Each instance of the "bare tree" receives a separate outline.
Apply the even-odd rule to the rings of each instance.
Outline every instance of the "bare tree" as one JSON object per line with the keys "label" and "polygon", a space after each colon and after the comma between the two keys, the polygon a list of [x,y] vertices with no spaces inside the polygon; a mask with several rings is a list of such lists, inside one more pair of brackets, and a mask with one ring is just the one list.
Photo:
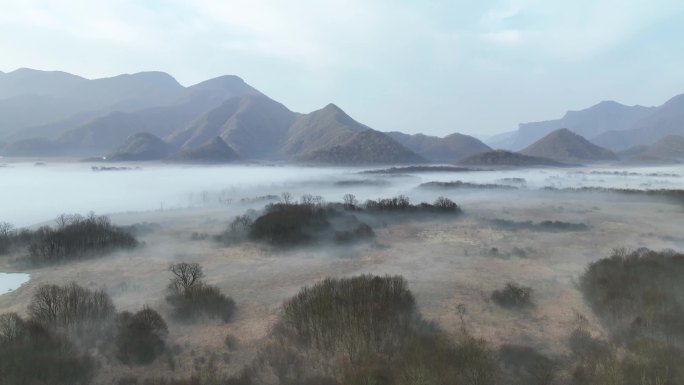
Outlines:
{"label": "bare tree", "polygon": [[196,263],[190,263],[183,262],[175,264],[171,264],[169,270],[173,275],[169,288],[173,293],[180,294],[187,293],[197,285],[201,284],[204,274],[200,265]]}
{"label": "bare tree", "polygon": [[344,207],[348,209],[352,209],[355,208],[358,203],[358,201],[355,196],[354,194],[350,194],[348,193],[343,196]]}
{"label": "bare tree", "polygon": [[311,206],[315,205],[314,204],[314,196],[310,194],[303,194],[300,200],[301,204]]}
{"label": "bare tree", "polygon": [[14,228],[13,225],[7,222],[0,222],[0,237],[5,237],[10,235]]}
{"label": "bare tree", "polygon": [[22,330],[24,322],[21,318],[17,313],[7,313],[0,315],[0,344],[9,344],[19,340],[22,334]]}
{"label": "bare tree", "polygon": [[291,193],[287,192],[283,192],[281,196],[284,203],[288,205],[292,203],[292,197]]}

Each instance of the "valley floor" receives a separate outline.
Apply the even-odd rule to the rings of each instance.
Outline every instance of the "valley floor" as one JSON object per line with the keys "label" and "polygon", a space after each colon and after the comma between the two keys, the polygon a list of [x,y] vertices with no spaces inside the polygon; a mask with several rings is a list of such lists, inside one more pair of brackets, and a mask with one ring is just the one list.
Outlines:
{"label": "valley floor", "polygon": [[[375,227],[376,239],[370,244],[347,247],[317,247],[280,251],[250,243],[224,248],[212,240],[190,240],[192,232],[218,234],[233,217],[219,209],[196,209],[112,215],[113,222],[125,224],[145,221],[159,223],[164,230],[141,238],[147,245],[133,251],[65,265],[29,270],[31,280],[13,292],[0,296],[0,313],[11,311],[24,312],[34,290],[39,284],[76,282],[91,288],[106,288],[119,310],[134,310],[148,304],[165,315],[170,311],[164,299],[170,276],[167,270],[170,263],[183,261],[200,263],[206,272],[207,280],[235,299],[238,311],[232,322],[225,324],[217,322],[187,326],[170,323],[169,345],[173,347],[167,359],[159,359],[151,367],[131,368],[110,362],[100,370],[97,383],[113,383],[121,373],[143,376],[168,376],[213,368],[224,373],[233,373],[250,361],[278,315],[281,303],[304,287],[330,276],[337,277],[364,274],[401,274],[407,279],[423,315],[451,333],[463,327],[495,346],[506,343],[530,345],[551,356],[565,354],[567,336],[583,316],[589,319],[592,332],[600,335],[604,332],[582,300],[575,282],[588,263],[609,255],[612,248],[682,248],[681,227],[683,205],[644,199],[617,199],[614,195],[563,194],[520,191],[445,194],[463,206],[464,214],[452,220],[399,221]],[[535,307],[521,311],[503,309],[489,300],[491,292],[510,281],[533,287]],[[540,222],[550,220],[587,224],[587,231],[504,230],[490,223],[494,219]],[[232,351],[223,344],[226,335],[235,336],[239,347]]]}

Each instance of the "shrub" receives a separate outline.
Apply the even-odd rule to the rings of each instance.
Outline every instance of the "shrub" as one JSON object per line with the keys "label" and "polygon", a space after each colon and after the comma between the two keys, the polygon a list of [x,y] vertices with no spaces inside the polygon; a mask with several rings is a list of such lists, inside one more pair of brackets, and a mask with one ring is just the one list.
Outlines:
{"label": "shrub", "polygon": [[153,362],[159,354],[163,353],[165,349],[165,339],[168,333],[168,329],[166,324],[162,317],[154,310],[146,307],[134,314],[129,312],[124,312],[119,315],[117,321],[117,334],[115,339],[116,353],[117,358],[123,363],[128,364],[139,364],[144,365]]}
{"label": "shrub", "polygon": [[215,317],[221,319],[225,322],[229,321],[233,314],[235,309],[235,304],[233,300],[220,292],[217,287],[204,283],[202,279],[204,274],[200,265],[195,263],[184,263],[172,264],[169,269],[174,274],[168,287],[169,293],[166,298],[169,303],[174,307],[174,315],[179,319],[189,321],[201,316]]}
{"label": "shrub", "polygon": [[293,245],[305,243],[312,239],[311,234],[324,230],[330,227],[327,216],[333,211],[320,206],[305,204],[298,204],[278,203],[268,205],[264,214],[255,220],[250,229],[249,234],[249,238],[255,240],[264,241],[271,244],[280,245]]}
{"label": "shrub", "polygon": [[532,305],[532,296],[533,290],[529,287],[522,286],[512,282],[508,282],[503,289],[494,291],[491,296],[491,299],[500,306],[508,308],[520,308],[527,307]]}

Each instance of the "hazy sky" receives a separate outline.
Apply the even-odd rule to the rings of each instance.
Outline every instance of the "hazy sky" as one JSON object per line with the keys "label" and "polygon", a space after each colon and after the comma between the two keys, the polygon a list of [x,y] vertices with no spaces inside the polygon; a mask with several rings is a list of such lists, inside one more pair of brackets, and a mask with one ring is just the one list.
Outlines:
{"label": "hazy sky", "polygon": [[295,111],[308,112],[333,101],[361,122],[382,131],[395,130],[443,135],[457,131],[482,136],[515,129],[518,123],[560,117],[567,109],[580,109],[610,98],[627,104],[657,105],[684,91],[684,0],[534,0],[506,1],[423,0],[0,0],[0,69],[6,72],[21,67],[62,70],[88,77],[98,77],[149,70],[167,71],[186,86],[221,74],[234,74]]}

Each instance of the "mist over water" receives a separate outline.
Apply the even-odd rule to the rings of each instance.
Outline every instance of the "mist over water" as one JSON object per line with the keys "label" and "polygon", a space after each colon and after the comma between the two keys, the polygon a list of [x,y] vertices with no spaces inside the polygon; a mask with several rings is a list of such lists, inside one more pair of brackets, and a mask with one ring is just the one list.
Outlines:
{"label": "mist over water", "polygon": [[[305,194],[319,195],[330,201],[340,201],[345,193],[354,193],[360,201],[404,194],[415,200],[433,200],[441,192],[415,189],[422,183],[433,181],[460,181],[474,183],[507,184],[511,182],[509,178],[525,178],[524,189],[537,189],[550,186],[559,188],[576,187],[604,187],[642,189],[684,189],[684,166],[674,166],[621,168],[613,167],[452,172],[415,172],[395,174],[361,174],[369,168],[335,168],[255,165],[208,166],[186,166],[155,164],[130,165],[133,169],[121,171],[93,171],[88,163],[56,163],[38,167],[31,163],[13,163],[0,168],[0,220],[22,227],[50,221],[62,213],[85,213],[109,214],[138,211],[169,210],[209,206],[234,207],[237,214],[245,207],[236,205],[241,199],[290,192],[294,200]],[[465,200],[476,199],[478,191],[445,191],[441,193]]]}

